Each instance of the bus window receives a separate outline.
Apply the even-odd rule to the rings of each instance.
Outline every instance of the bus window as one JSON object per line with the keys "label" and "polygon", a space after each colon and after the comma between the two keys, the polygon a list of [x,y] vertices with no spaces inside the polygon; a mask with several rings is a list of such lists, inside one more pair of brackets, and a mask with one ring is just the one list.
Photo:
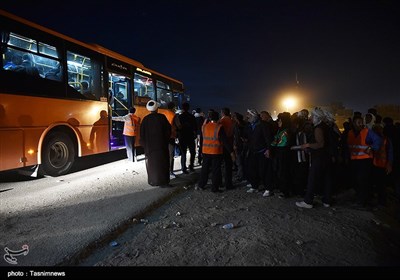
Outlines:
{"label": "bus window", "polygon": [[[3,61],[3,69],[28,74],[34,76],[60,81],[62,80],[58,53],[56,48],[47,44],[10,32],[8,36],[7,48],[5,49],[5,53]],[[54,74],[58,72],[58,76]]]}
{"label": "bus window", "polygon": [[[131,87],[130,85],[131,81],[129,77],[113,73],[109,73],[109,91],[111,95],[110,101],[110,105],[111,111],[112,116],[123,116],[129,114],[129,107],[132,106],[132,100],[130,91]],[[111,140],[110,142],[112,150],[120,148],[124,146],[124,134],[123,136],[124,123],[117,121],[113,121],[111,131]]]}
{"label": "bus window", "polygon": [[56,48],[50,45],[40,42],[38,43],[39,47],[39,53],[46,55],[50,57],[57,58],[59,58],[59,56]]}
{"label": "bus window", "polygon": [[[129,87],[130,81],[128,77],[112,73],[109,73],[109,91],[112,97],[112,102],[111,106],[114,112],[115,110],[117,116],[127,114],[130,106],[132,106],[131,98],[129,92]],[[118,110],[126,110],[119,113]]]}
{"label": "bus window", "polygon": [[173,101],[172,93],[171,92],[164,89],[161,89],[157,88],[157,101],[161,104],[160,107],[163,108],[167,108],[167,104],[172,101]]}
{"label": "bus window", "polygon": [[38,68],[40,73],[42,77],[58,81],[62,81],[62,76],[61,65],[59,61],[59,55],[57,49],[53,46],[40,42],[38,42],[38,47],[39,53],[44,55],[34,56],[36,65]]}
{"label": "bus window", "polygon": [[154,100],[155,98],[155,94],[153,81],[151,78],[135,73],[134,78],[134,84],[135,104],[138,105],[146,105],[148,101],[152,99]]}
{"label": "bus window", "polygon": [[182,103],[186,102],[189,103],[190,103],[190,95],[186,94],[183,94],[183,98]]}
{"label": "bus window", "polygon": [[9,36],[9,38],[8,45],[12,46],[16,48],[21,49],[28,50],[32,52],[37,52],[37,41],[30,38],[25,37],[11,32]]}
{"label": "bus window", "polygon": [[158,81],[156,82],[157,88],[161,88],[165,89],[170,90],[170,86],[167,84],[161,81]]}
{"label": "bus window", "polygon": [[89,57],[68,51],[67,52],[67,65],[68,69],[67,71],[68,83],[69,87],[78,92],[86,99],[95,100],[99,100],[103,95],[102,84],[101,67],[99,63]]}
{"label": "bus window", "polygon": [[161,81],[157,80],[156,82],[157,92],[157,100],[160,104],[160,107],[163,108],[167,108],[167,104],[173,100],[172,94],[169,85]]}

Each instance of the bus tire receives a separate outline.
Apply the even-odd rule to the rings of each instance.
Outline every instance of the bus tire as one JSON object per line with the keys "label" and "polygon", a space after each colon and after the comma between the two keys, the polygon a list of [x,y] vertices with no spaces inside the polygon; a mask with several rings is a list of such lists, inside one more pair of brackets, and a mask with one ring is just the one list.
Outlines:
{"label": "bus tire", "polygon": [[62,132],[57,132],[49,134],[47,138],[44,145],[42,153],[42,167],[44,174],[52,176],[57,176],[64,175],[68,173],[72,167],[75,160],[76,154],[75,148],[73,142],[70,137],[66,134]]}

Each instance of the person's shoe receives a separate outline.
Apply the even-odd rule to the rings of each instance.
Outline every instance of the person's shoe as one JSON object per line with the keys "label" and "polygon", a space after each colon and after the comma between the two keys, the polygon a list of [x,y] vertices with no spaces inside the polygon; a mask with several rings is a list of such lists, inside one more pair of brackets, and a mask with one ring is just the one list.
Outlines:
{"label": "person's shoe", "polygon": [[325,208],[329,208],[331,205],[327,203],[323,203],[323,205]]}
{"label": "person's shoe", "polygon": [[182,170],[182,173],[184,174],[188,174],[190,173],[186,170]]}
{"label": "person's shoe", "polygon": [[305,208],[309,209],[313,208],[313,205],[311,204],[309,204],[303,201],[299,202],[296,202],[296,206],[303,208]]}
{"label": "person's shoe", "polygon": [[194,169],[193,165],[191,165],[190,164],[189,169],[192,173],[194,170]]}
{"label": "person's shoe", "polygon": [[245,186],[251,188],[253,186],[250,184],[248,184]]}
{"label": "person's shoe", "polygon": [[247,190],[247,193],[254,193],[258,192],[258,190],[254,188],[249,188],[251,189]]}
{"label": "person's shoe", "polygon": [[287,198],[290,196],[286,195],[288,194],[280,193],[278,197],[281,199]]}
{"label": "person's shoe", "polygon": [[265,197],[269,197],[273,195],[273,193],[271,191],[267,190],[266,189],[262,196]]}
{"label": "person's shoe", "polygon": [[197,190],[201,191],[205,190],[205,187],[201,187],[197,185],[195,186],[195,190]]}
{"label": "person's shoe", "polygon": [[170,178],[177,178],[177,176],[174,172],[170,172]]}

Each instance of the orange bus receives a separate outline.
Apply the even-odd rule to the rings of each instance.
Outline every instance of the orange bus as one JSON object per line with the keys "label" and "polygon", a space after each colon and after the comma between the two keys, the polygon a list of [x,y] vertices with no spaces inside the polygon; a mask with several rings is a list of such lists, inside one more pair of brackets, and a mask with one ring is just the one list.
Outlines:
{"label": "orange bus", "polygon": [[122,133],[124,124],[120,122],[113,122],[110,116],[118,116],[127,114],[130,107],[135,107],[137,115],[142,119],[148,113],[144,105],[151,99],[157,100],[161,105],[161,113],[168,102],[173,101],[178,107],[190,98],[184,92],[183,82],[147,68],[141,63],[98,45],[84,43],[1,10],[0,9],[1,57],[0,82],[0,171],[26,167],[39,167],[43,174],[56,176],[68,173],[73,165],[76,158],[125,148]]}

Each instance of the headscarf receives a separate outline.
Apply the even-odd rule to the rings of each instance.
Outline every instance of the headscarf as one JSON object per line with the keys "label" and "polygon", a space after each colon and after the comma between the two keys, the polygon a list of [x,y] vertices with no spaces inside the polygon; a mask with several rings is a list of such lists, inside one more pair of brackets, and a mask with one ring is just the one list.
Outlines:
{"label": "headscarf", "polygon": [[[372,113],[367,113],[365,117],[364,118],[364,122],[365,126],[369,129],[372,129],[373,128],[375,124],[376,118]],[[371,118],[371,120],[367,125],[366,121],[366,117],[368,114]]]}
{"label": "headscarf", "polygon": [[319,125],[321,122],[325,120],[325,115],[326,117],[324,110],[323,110],[319,107],[315,107],[311,112],[311,118],[314,125],[315,126]]}
{"label": "headscarf", "polygon": [[258,113],[256,109],[248,109],[247,112],[248,113],[253,116],[258,116]]}
{"label": "headscarf", "polygon": [[247,112],[249,115],[249,121],[251,124],[255,124],[259,118],[259,116],[257,110],[253,109],[248,109]]}
{"label": "headscarf", "polygon": [[335,123],[335,119],[334,115],[330,112],[328,111],[324,111],[325,115],[325,119],[324,121],[328,124],[330,124]]}

